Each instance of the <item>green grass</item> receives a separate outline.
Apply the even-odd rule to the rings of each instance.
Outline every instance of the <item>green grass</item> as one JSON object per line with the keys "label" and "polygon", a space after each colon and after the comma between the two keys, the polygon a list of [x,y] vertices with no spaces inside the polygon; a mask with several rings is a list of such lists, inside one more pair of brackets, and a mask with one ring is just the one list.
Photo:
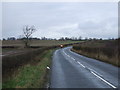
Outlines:
{"label": "green grass", "polygon": [[33,63],[35,64],[31,63],[35,61],[34,60],[29,64],[26,65],[19,68],[18,72],[17,70],[16,72],[10,79],[2,84],[3,86],[3,88],[43,88],[45,84],[47,78],[45,78],[46,74],[47,74],[47,70],[46,67],[49,66],[50,66],[51,62],[51,57],[54,50],[47,50],[49,51],[45,51],[43,54],[36,57],[35,56],[35,60],[37,60],[37,63]]}

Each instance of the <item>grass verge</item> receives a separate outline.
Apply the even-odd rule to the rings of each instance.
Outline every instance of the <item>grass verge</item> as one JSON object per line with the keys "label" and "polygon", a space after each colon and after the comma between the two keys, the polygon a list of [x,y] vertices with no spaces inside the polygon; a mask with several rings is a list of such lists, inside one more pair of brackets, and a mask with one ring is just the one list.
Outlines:
{"label": "grass verge", "polygon": [[91,58],[93,58],[97,60],[111,64],[115,66],[120,67],[120,63],[119,63],[117,55],[116,56],[111,58],[106,55],[102,53],[97,54],[99,53],[94,54],[96,53],[91,53],[79,50],[71,49],[72,51],[84,56]]}
{"label": "grass verge", "polygon": [[13,75],[10,79],[9,77],[9,80],[8,80],[4,82],[3,81],[2,87],[5,88],[44,88],[45,84],[47,80],[45,79],[47,79],[46,76],[48,72],[46,67],[51,65],[51,57],[54,50],[48,50],[44,51],[41,55],[39,55],[33,60],[28,64],[20,67]]}
{"label": "grass verge", "polygon": [[112,64],[113,65],[120,67],[120,65],[119,60],[120,62],[119,55],[119,42],[120,42],[117,38],[116,40],[97,40],[87,41],[79,44],[73,45],[73,49],[72,50],[82,55],[92,58],[94,58],[101,61]]}

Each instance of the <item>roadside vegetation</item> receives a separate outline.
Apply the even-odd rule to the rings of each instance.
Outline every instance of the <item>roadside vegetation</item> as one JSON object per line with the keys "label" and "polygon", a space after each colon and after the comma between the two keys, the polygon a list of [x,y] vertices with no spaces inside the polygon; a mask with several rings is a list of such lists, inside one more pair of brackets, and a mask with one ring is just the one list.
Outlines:
{"label": "roadside vegetation", "polygon": [[49,72],[47,68],[48,65],[49,67],[51,62],[51,58],[53,51],[57,48],[59,48],[61,44],[65,46],[75,44],[73,43],[78,43],[81,41],[63,40],[32,40],[30,41],[30,45],[29,47],[25,47],[25,43],[23,43],[23,40],[3,40],[2,43],[2,83],[3,83],[2,87],[5,88],[44,88],[46,83],[48,80],[47,76]]}
{"label": "roadside vegetation", "polygon": [[20,67],[19,67],[9,79],[4,81],[2,86],[4,87],[2,88],[45,88],[45,84],[46,84],[49,78],[47,78],[48,71],[47,66],[50,66],[51,64],[51,57],[54,50],[52,49],[50,50],[46,50],[42,53],[37,56],[27,64]]}
{"label": "roadside vegetation", "polygon": [[[79,41],[65,40],[66,41],[52,40],[31,40],[31,42],[30,46],[51,46],[63,44],[67,44],[81,42]],[[2,42],[2,46],[9,46],[20,47],[24,47],[24,44],[22,40],[3,40]]]}
{"label": "roadside vegetation", "polygon": [[120,61],[118,53],[119,55],[119,47],[118,47],[120,42],[120,38],[118,41],[118,39],[116,40],[93,40],[80,43],[81,44],[74,45],[72,50],[80,54],[93,58],[98,59],[98,60],[112,64],[116,66],[119,66],[120,68],[120,63],[119,63]]}
{"label": "roadside vegetation", "polygon": [[74,41],[68,40],[64,41],[54,40],[31,40],[31,42],[29,43],[31,43],[29,47],[31,48],[24,48],[24,44],[22,40],[3,40],[2,43],[2,54],[4,55],[8,55],[16,53],[24,52],[32,50],[32,49],[36,49],[45,47],[58,46],[62,44],[65,45],[65,44],[78,43],[82,41]]}

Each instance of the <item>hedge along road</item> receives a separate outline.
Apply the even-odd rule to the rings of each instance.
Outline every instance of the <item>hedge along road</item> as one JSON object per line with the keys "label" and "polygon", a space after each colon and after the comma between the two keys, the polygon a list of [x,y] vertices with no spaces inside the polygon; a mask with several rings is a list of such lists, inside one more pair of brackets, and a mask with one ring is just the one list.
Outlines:
{"label": "hedge along road", "polygon": [[53,56],[51,71],[51,75],[50,88],[118,88],[119,85],[120,87],[118,80],[118,70],[120,70],[120,68],[114,66],[110,64],[105,63],[100,61],[85,57],[69,50],[73,47],[67,47],[65,48],[64,48],[56,50]]}

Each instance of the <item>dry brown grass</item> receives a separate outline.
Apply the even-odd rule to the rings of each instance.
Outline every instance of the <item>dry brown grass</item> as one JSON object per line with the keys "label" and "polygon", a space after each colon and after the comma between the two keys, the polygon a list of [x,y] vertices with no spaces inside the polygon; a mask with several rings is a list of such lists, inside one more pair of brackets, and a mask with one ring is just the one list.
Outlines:
{"label": "dry brown grass", "polygon": [[75,45],[73,47],[73,51],[77,52],[78,53],[89,57],[94,58],[98,60],[112,64],[116,66],[119,66],[120,67],[119,59],[118,56],[119,56],[118,53],[119,55],[118,44],[118,40],[114,40],[108,41],[110,40],[106,41],[108,40],[104,41],[90,41],[82,43],[83,44]]}

